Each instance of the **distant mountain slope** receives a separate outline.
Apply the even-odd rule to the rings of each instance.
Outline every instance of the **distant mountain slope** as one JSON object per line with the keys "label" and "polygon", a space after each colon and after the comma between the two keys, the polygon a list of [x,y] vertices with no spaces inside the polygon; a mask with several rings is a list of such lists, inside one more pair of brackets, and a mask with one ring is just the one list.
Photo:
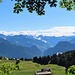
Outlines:
{"label": "distant mountain slope", "polygon": [[19,35],[11,36],[7,36],[3,37],[5,36],[1,34],[0,37],[4,38],[9,41],[14,43],[19,44],[21,45],[30,47],[34,45],[40,49],[42,51],[46,50],[47,49],[51,47],[46,43],[44,41],[40,40],[37,39],[32,36],[24,35]]}
{"label": "distant mountain slope", "polygon": [[75,48],[75,44],[70,44],[72,43],[65,41],[61,41],[63,42],[60,42],[55,46],[52,48],[50,48],[44,51],[44,55],[52,55],[57,53],[58,52],[65,52],[69,50],[74,50]]}
{"label": "distant mountain slope", "polygon": [[39,35],[38,38],[42,38],[41,39],[46,41],[49,45],[53,47],[54,46],[60,41],[61,41],[61,37],[49,36],[45,36]]}
{"label": "distant mountain slope", "polygon": [[[59,44],[61,44],[60,41],[62,41],[65,42],[66,41],[66,42],[69,42],[70,44],[75,44],[75,36],[61,36],[61,37],[55,37],[55,36],[42,36],[42,35],[36,36],[36,35],[33,36],[33,35],[14,35],[14,36],[5,36],[6,35],[0,34],[0,37],[3,38],[11,42],[16,44],[16,45],[21,45],[25,47],[32,47],[32,46],[35,46],[38,47],[42,52],[44,52],[44,50],[47,50],[48,48],[50,48],[50,51],[53,51],[52,53],[56,53],[56,51],[58,51],[60,48],[62,52],[62,48],[64,50],[63,47],[62,47],[63,45],[61,46]],[[67,46],[67,49],[70,49],[70,48]],[[65,47],[67,44],[65,44]],[[60,46],[58,47],[58,45]],[[51,47],[53,47],[52,49]],[[54,51],[56,49],[56,51]],[[74,47],[73,47],[74,48]],[[72,49],[72,48],[71,49]],[[58,50],[57,49],[58,49]],[[60,52],[60,51],[59,52]]]}
{"label": "distant mountain slope", "polygon": [[10,36],[6,36],[2,34],[0,34],[0,37],[6,39],[11,42],[25,46],[26,46],[30,47],[34,45],[38,47],[40,49],[42,50],[40,51],[43,51],[51,47],[54,47],[58,42],[62,41],[75,42],[70,40],[73,40],[75,37],[75,36],[63,36],[59,37],[51,36],[44,36],[40,35],[38,36],[34,35],[36,36],[30,35],[18,35]]}
{"label": "distant mountain slope", "polygon": [[69,41],[74,44],[75,44],[75,38],[74,38]]}
{"label": "distant mountain slope", "polygon": [[27,58],[31,58],[35,56],[41,56],[41,53],[43,53],[39,50],[41,49],[39,49],[35,46],[30,47],[26,47],[12,43],[8,41],[1,38],[0,39],[0,56],[12,57],[15,58],[13,57],[18,58],[22,57]]}
{"label": "distant mountain slope", "polygon": [[75,38],[75,36],[63,36],[59,37],[51,36],[44,36],[40,35],[36,38],[41,38],[41,39],[46,41],[50,46],[51,47],[52,46],[53,47],[61,41],[66,41],[70,42],[71,40]]}

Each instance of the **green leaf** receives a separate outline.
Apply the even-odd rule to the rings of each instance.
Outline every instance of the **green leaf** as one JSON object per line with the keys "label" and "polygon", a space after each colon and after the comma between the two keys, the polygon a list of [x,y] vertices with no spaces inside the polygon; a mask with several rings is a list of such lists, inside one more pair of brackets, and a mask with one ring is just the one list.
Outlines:
{"label": "green leaf", "polygon": [[1,3],[3,1],[1,0],[0,0]]}

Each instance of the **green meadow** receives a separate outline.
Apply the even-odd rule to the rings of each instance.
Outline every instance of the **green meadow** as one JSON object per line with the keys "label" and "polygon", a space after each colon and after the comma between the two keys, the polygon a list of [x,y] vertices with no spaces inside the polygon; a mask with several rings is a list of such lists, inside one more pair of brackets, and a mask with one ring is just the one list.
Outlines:
{"label": "green meadow", "polygon": [[[51,64],[46,65],[42,65],[35,63],[34,63],[31,61],[20,61],[19,66],[20,66],[20,70],[14,71],[16,72],[9,74],[12,75],[34,75],[34,72],[37,71],[41,70],[43,68],[50,68],[52,73],[52,75],[65,75],[65,68],[57,65]],[[15,64],[16,61],[14,60],[1,60],[0,63],[11,63]],[[1,75],[1,74],[0,73],[0,75]]]}

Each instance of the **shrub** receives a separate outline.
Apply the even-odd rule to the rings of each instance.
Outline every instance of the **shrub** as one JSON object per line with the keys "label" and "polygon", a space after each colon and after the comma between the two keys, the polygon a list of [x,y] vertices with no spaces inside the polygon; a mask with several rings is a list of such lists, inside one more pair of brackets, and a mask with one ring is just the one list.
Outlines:
{"label": "shrub", "polygon": [[0,73],[4,75],[7,75],[17,70],[16,67],[17,66],[11,63],[4,63],[0,65]]}
{"label": "shrub", "polygon": [[67,75],[75,75],[75,66],[71,66],[67,69],[66,74]]}

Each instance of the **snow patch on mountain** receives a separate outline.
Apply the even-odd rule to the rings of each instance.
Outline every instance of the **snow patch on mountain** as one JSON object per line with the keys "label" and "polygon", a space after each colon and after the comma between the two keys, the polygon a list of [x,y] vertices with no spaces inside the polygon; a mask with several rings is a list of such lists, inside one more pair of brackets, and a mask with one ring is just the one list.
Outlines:
{"label": "snow patch on mountain", "polygon": [[34,37],[35,39],[43,41],[45,43],[47,43],[47,41],[43,40],[39,37],[40,38]]}

